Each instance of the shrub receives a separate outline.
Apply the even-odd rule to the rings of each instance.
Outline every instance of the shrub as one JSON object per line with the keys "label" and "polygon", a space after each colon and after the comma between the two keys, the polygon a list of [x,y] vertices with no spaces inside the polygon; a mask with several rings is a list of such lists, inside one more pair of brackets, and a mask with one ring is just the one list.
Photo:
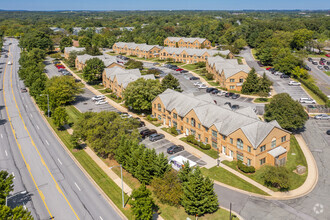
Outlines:
{"label": "shrub", "polygon": [[209,73],[206,73],[205,77],[209,80],[213,80],[213,74]]}
{"label": "shrub", "polygon": [[255,172],[255,168],[252,166],[248,166],[244,165],[242,161],[239,160],[237,164],[239,169],[240,170],[245,173],[253,173]]}
{"label": "shrub", "polygon": [[171,127],[170,129],[170,133],[174,135],[178,135],[178,133],[175,127]]}
{"label": "shrub", "polygon": [[200,147],[204,150],[210,150],[211,149],[211,145],[210,144],[206,144],[206,145],[202,143],[201,142],[201,146]]}
{"label": "shrub", "polygon": [[154,118],[150,115],[149,114],[146,118],[147,120],[152,121],[157,121],[157,118]]}
{"label": "shrub", "polygon": [[198,68],[202,68],[206,67],[206,63],[204,62],[198,62],[195,64]]}
{"label": "shrub", "polygon": [[282,167],[266,166],[262,174],[262,178],[263,178],[266,185],[272,186],[278,188],[279,188],[282,190],[288,190],[290,186],[289,176],[289,172],[287,168],[286,167]]}
{"label": "shrub", "polygon": [[109,88],[106,88],[105,91],[107,93],[111,93],[113,91]]}
{"label": "shrub", "polygon": [[208,150],[211,149],[211,145],[207,144],[206,145],[199,141],[195,139],[196,138],[192,135],[188,135],[190,136],[187,136],[186,141],[199,147],[204,150]]}

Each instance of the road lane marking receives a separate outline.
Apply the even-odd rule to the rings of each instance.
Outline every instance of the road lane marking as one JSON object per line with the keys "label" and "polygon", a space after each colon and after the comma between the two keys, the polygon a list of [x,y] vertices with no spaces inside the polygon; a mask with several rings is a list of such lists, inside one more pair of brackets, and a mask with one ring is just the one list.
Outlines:
{"label": "road lane marking", "polygon": [[39,126],[37,124],[36,126],[39,131]]}
{"label": "road lane marking", "polygon": [[62,163],[58,157],[58,161],[62,166]]}
{"label": "road lane marking", "polygon": [[8,158],[8,154],[6,150],[5,149],[5,153]]}
{"label": "road lane marking", "polygon": [[15,175],[13,171],[12,174],[14,178],[12,179],[15,179]]}
{"label": "road lane marking", "polygon": [[26,106],[25,104],[26,108],[28,108],[27,104]]}
{"label": "road lane marking", "polygon": [[32,114],[30,113],[31,118],[33,118]]}
{"label": "road lane marking", "polygon": [[104,219],[100,216],[99,215],[100,220],[102,220]]}
{"label": "road lane marking", "polygon": [[47,140],[46,139],[45,141],[48,146],[49,144]]}
{"label": "road lane marking", "polygon": [[81,191],[81,190],[75,181],[75,184],[79,191]]}
{"label": "road lane marking", "polygon": [[[53,218],[53,217],[49,209],[45,200],[45,198],[42,192],[39,188],[31,172],[31,169],[25,158],[20,145],[17,139],[14,135],[15,141],[20,151],[20,153],[22,157],[28,171],[35,186],[45,206],[45,207],[51,218]],[[4,103],[6,108],[6,112],[8,117],[10,126],[13,133],[14,134],[15,134],[14,130],[9,114],[8,108],[6,103],[5,90],[5,77],[8,63],[6,61],[5,69],[3,77],[3,91]],[[10,45],[8,51],[10,55]],[[11,74],[12,72],[12,65],[11,67]]]}
{"label": "road lane marking", "polygon": [[1,137],[3,140],[3,135],[1,133]]}

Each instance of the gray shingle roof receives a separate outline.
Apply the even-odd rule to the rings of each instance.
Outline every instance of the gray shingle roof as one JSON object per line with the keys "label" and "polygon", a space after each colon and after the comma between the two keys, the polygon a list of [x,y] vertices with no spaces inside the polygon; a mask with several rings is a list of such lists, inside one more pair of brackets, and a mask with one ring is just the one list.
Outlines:
{"label": "gray shingle roof", "polygon": [[126,88],[129,83],[135,81],[140,78],[149,79],[155,79],[154,75],[152,74],[145,75],[141,75],[139,69],[123,69],[119,67],[115,67],[111,68],[107,68],[104,70],[107,78],[110,78],[111,82],[112,81],[116,78],[119,85],[120,85],[124,88]]}
{"label": "gray shingle roof", "polygon": [[252,109],[241,109],[238,111],[233,111],[225,107],[222,107],[214,104],[213,99],[209,99],[204,96],[195,96],[188,94],[180,93],[169,89],[158,96],[162,101],[168,111],[176,110],[179,116],[184,117],[188,113],[193,110],[202,124],[204,126],[208,128],[214,125],[220,134],[227,136],[239,129],[241,129],[248,139],[253,147],[257,148],[267,135],[276,127],[282,129],[276,122],[267,123],[259,120],[254,113]]}
{"label": "gray shingle roof", "polygon": [[69,54],[74,51],[79,52],[81,52],[85,50],[85,48],[83,47],[65,47],[64,52]]}
{"label": "gray shingle roof", "polygon": [[[164,47],[165,51],[169,54],[174,54],[178,55],[182,53],[184,51],[190,56],[201,56],[205,54],[206,52],[210,55],[208,56],[213,56],[221,51],[217,50],[207,49],[200,49],[184,48],[166,47]],[[228,54],[230,53],[229,49],[228,51],[222,51],[224,53]]]}
{"label": "gray shingle roof", "polygon": [[[103,61],[103,62],[106,67],[112,64],[113,63],[117,63],[117,58],[114,56],[113,56],[106,54],[101,55],[97,56],[93,56],[86,54],[82,55],[78,55],[77,58],[79,62],[85,64],[87,60],[94,59],[92,58],[97,58]],[[119,65],[121,65],[120,63]]]}
{"label": "gray shingle roof", "polygon": [[224,59],[223,57],[217,56],[216,57],[212,57],[208,58],[207,62],[211,67],[215,67],[216,71],[220,73],[224,72],[225,79],[226,78],[228,78],[232,76],[241,71],[248,73],[250,71],[250,67],[248,65],[244,64],[239,64],[237,59]]}
{"label": "gray shingle roof", "polygon": [[115,45],[120,48],[124,48],[126,45],[128,49],[133,49],[135,50],[138,46],[139,50],[145,51],[149,51],[153,48],[156,47],[160,49],[164,48],[158,45],[153,45],[141,44],[137,44],[133,42],[127,42],[129,43],[123,42],[116,42]]}
{"label": "gray shingle roof", "polygon": [[196,41],[196,40],[200,43],[202,43],[208,39],[204,38],[194,38],[178,37],[169,37],[166,39],[169,39],[171,41],[177,42],[181,40],[181,38],[184,42],[188,42],[192,43]]}

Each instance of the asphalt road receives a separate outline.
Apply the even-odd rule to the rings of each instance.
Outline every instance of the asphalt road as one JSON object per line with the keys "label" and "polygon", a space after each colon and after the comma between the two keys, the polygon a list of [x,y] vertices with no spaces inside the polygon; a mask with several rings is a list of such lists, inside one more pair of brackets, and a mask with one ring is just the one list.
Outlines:
{"label": "asphalt road", "polygon": [[[1,109],[0,141],[1,145],[0,155],[1,161],[1,167],[6,168],[10,172],[15,172],[15,189],[14,193],[21,192],[26,190],[26,193],[20,194],[27,197],[26,207],[33,212],[36,219],[49,219],[50,215],[57,219],[121,219],[114,209],[110,205],[69,156],[48,127],[35,107],[28,93],[20,93],[20,88],[24,85],[17,77],[19,55],[20,51],[17,40],[10,40],[11,42],[9,58],[7,58],[5,63],[11,60],[14,65],[7,65],[6,69],[2,62],[3,71],[1,78],[5,77],[4,83],[5,99],[5,103],[1,92],[1,99],[0,103]],[[7,117],[5,106],[6,104],[11,121]],[[4,46],[8,51],[8,39]],[[19,149],[18,143],[20,145],[21,153]],[[23,161],[22,156],[24,156],[25,162]],[[38,192],[37,187],[42,192]]]}
{"label": "asphalt road", "polygon": [[[318,65],[314,65],[310,62],[306,60],[305,59],[305,63],[311,68],[311,71],[309,71],[309,74],[313,76],[317,85],[326,95],[330,95],[330,77],[323,72],[323,71],[318,69],[317,67],[319,64]],[[318,62],[321,60],[319,59],[313,58],[313,60]],[[325,57],[327,61],[330,61],[330,59]]]}

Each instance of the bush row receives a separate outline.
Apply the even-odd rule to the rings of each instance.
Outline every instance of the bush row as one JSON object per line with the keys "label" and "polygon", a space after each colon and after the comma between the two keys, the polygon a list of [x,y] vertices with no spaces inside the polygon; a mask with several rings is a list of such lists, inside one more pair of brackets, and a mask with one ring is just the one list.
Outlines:
{"label": "bush row", "polygon": [[188,142],[197,146],[204,150],[208,150],[211,149],[211,148],[210,144],[205,144],[197,140],[196,140],[194,135],[191,135],[187,136],[187,140],[186,138],[187,142]]}
{"label": "bush row", "polygon": [[325,102],[327,107],[330,107],[330,101],[326,95],[312,82],[304,79],[298,78],[299,81],[314,93],[321,99]]}
{"label": "bush row", "polygon": [[238,169],[245,173],[253,173],[255,172],[255,168],[252,166],[248,166],[244,165],[242,161],[238,160],[237,165],[238,165]]}

